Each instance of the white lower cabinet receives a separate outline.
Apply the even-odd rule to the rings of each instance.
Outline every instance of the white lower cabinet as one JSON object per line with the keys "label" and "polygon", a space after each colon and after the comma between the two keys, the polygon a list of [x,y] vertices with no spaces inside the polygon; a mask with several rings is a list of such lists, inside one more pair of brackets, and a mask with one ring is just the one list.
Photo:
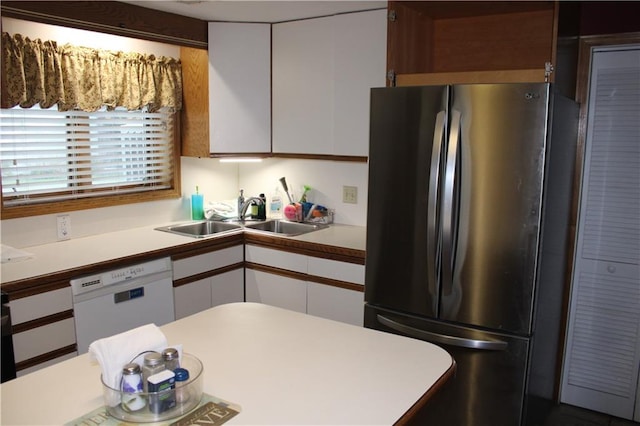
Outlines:
{"label": "white lower cabinet", "polygon": [[[237,246],[180,259],[173,261],[174,297],[174,308],[176,320],[185,317],[221,304],[244,301],[244,271],[242,267],[243,257],[243,246]],[[205,277],[185,283],[180,282],[188,281],[197,275]],[[238,265],[237,269],[224,270],[234,265]]]}
{"label": "white lower cabinet", "polygon": [[174,313],[177,320],[207,309],[211,307],[212,289],[211,278],[206,278],[183,285],[174,288]]}
{"label": "white lower cabinet", "polygon": [[216,275],[211,277],[211,306],[217,306],[222,304],[245,301],[244,278],[244,269],[238,269]]}
{"label": "white lower cabinet", "polygon": [[[364,291],[359,291],[358,286],[364,284],[364,265],[308,256],[248,244],[245,248],[247,266],[245,274],[246,300],[250,302],[259,302],[359,326],[363,326],[364,306]],[[268,272],[260,267],[253,269],[251,264],[260,265],[268,268],[276,268],[280,271]],[[321,281],[333,282],[337,285],[326,284]],[[355,288],[343,288],[342,286]]]}
{"label": "white lower cabinet", "polygon": [[257,302],[279,307],[304,313],[306,313],[307,295],[307,290],[305,281],[295,279],[283,276],[250,269],[246,269],[245,274],[246,302]]}
{"label": "white lower cabinet", "polygon": [[19,333],[13,335],[15,361],[18,363],[46,353],[52,352],[62,347],[73,345],[76,343],[74,320],[73,318],[68,318],[63,320],[48,324]]}
{"label": "white lower cabinet", "polygon": [[21,376],[76,355],[75,347],[76,341],[75,328],[72,311],[73,307],[72,301],[71,286],[66,287],[26,297],[13,299],[9,303],[12,317],[14,353],[18,370],[16,375]]}
{"label": "white lower cabinet", "polygon": [[244,302],[243,269],[236,269],[186,284],[174,288],[174,295],[175,313],[176,319],[182,318],[221,304],[237,302]]}
{"label": "white lower cabinet", "polygon": [[313,282],[307,282],[307,314],[360,326],[363,326],[364,312],[364,292],[357,291]]}

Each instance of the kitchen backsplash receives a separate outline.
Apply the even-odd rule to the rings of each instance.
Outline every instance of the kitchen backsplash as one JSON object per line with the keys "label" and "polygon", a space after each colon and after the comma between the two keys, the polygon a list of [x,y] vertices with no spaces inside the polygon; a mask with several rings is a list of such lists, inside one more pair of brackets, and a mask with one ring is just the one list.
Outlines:
{"label": "kitchen backsplash", "polygon": [[[284,176],[295,195],[300,197],[302,185],[308,185],[312,188],[307,195],[310,201],[335,209],[336,213],[334,219],[336,223],[362,226],[366,225],[367,165],[363,163],[284,159],[266,159],[260,163],[220,163],[217,159],[181,157],[181,170],[182,198],[177,199],[70,212],[70,237],[76,238],[155,224],[161,225],[170,222],[190,219],[190,197],[197,185],[204,196],[205,204],[211,201],[235,199],[240,188],[244,189],[246,197],[265,193],[268,198],[279,183],[279,179]],[[9,219],[0,221],[1,243],[18,248],[33,246],[57,241],[57,213],[18,219]],[[342,203],[342,185],[357,187],[357,204]],[[286,197],[280,186],[280,193],[286,201]]]}

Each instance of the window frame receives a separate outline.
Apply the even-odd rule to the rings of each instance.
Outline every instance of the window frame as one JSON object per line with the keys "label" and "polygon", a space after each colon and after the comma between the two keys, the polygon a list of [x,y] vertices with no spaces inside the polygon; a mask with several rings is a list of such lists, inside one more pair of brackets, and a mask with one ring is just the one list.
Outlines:
{"label": "window frame", "polygon": [[3,220],[8,219],[21,218],[42,215],[116,206],[130,204],[181,198],[180,165],[180,130],[181,126],[180,119],[180,112],[174,112],[173,117],[172,159],[173,171],[171,183],[171,188],[123,194],[117,194],[67,200],[11,206],[5,206],[5,197],[2,196],[0,204],[0,216]]}

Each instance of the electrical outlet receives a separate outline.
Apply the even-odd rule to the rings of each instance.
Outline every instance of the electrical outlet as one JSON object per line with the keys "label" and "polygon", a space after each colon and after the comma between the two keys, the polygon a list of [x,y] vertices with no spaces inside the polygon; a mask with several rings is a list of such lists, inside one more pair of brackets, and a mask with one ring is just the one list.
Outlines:
{"label": "electrical outlet", "polygon": [[357,187],[355,186],[343,186],[343,203],[357,204]]}
{"label": "electrical outlet", "polygon": [[71,228],[70,217],[67,213],[66,215],[61,215],[57,216],[57,236],[58,240],[66,240],[70,239]]}

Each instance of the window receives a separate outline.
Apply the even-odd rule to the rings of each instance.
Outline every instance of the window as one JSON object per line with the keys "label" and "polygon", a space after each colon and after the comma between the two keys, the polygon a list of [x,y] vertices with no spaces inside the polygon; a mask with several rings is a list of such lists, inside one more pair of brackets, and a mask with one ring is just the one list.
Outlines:
{"label": "window", "polygon": [[96,112],[70,111],[59,112],[56,107],[49,109],[15,107],[0,110],[0,150],[3,209],[3,217],[7,208],[39,204],[71,201],[77,205],[80,200],[106,196],[138,198],[142,193],[169,190],[177,195],[174,165],[175,158],[173,113],[167,112],[128,111],[119,108],[113,111],[100,110]]}

